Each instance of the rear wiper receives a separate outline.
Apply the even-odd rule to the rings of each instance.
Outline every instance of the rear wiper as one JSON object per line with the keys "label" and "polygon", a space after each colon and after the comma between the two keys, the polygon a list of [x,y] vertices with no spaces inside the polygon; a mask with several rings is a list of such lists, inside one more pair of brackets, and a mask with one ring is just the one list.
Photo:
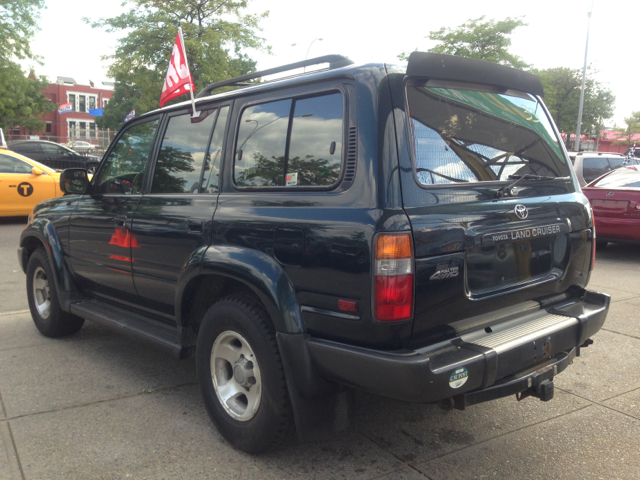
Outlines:
{"label": "rear wiper", "polygon": [[525,180],[549,181],[552,180],[567,180],[571,177],[560,177],[544,176],[533,174],[526,174],[524,175],[509,175],[508,178],[511,179],[516,179],[515,181],[506,186],[499,189],[496,193],[496,198],[501,198],[507,195],[514,195],[518,192],[512,190],[520,181]]}

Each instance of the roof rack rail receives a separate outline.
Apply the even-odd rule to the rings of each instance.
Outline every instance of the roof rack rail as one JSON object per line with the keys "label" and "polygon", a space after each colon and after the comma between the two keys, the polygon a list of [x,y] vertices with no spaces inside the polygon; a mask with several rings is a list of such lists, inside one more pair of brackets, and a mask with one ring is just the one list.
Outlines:
{"label": "roof rack rail", "polygon": [[354,62],[347,57],[333,54],[310,59],[289,64],[274,68],[252,73],[234,78],[213,83],[204,88],[196,96],[196,98],[201,98],[208,95],[215,89],[225,86],[247,86],[241,84],[243,82],[265,76],[288,71],[309,66],[325,63],[329,63],[329,69],[335,69],[353,64]]}

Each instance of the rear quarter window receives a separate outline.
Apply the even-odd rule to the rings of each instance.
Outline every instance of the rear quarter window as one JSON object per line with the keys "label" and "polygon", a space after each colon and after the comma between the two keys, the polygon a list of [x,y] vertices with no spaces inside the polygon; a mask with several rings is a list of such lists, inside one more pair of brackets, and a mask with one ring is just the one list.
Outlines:
{"label": "rear quarter window", "polygon": [[583,177],[586,182],[589,183],[591,182],[611,169],[611,168],[606,158],[600,157],[589,157],[583,159]]}
{"label": "rear quarter window", "polygon": [[343,97],[339,91],[326,94],[302,98],[286,99],[246,107],[241,115],[234,159],[234,181],[238,187],[330,187],[338,182],[342,171],[343,147]]}

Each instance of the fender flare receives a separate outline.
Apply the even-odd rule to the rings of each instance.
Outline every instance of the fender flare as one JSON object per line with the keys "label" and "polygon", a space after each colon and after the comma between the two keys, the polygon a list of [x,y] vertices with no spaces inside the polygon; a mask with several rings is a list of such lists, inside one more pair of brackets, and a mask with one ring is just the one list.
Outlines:
{"label": "fender flare", "polygon": [[[228,277],[242,283],[252,290],[262,301],[274,325],[276,331],[286,333],[304,333],[304,327],[294,288],[288,276],[279,263],[270,256],[260,251],[232,246],[211,246],[197,255],[192,255],[186,264],[181,277],[177,294],[176,313],[181,312],[184,292],[190,281],[198,276],[216,275]],[[182,323],[182,318],[177,318],[178,324]]]}
{"label": "fender flare", "polygon": [[[43,245],[47,252],[51,269],[53,273],[53,281],[55,285],[60,306],[63,310],[68,312],[70,303],[74,300],[77,295],[77,290],[73,284],[68,269],[64,260],[64,255],[59,237],[53,224],[48,218],[37,218],[32,221],[22,234],[20,240],[20,247],[23,249],[32,246],[31,239],[35,238],[37,242]],[[28,261],[27,255],[23,253],[19,253],[22,270],[26,273]]]}

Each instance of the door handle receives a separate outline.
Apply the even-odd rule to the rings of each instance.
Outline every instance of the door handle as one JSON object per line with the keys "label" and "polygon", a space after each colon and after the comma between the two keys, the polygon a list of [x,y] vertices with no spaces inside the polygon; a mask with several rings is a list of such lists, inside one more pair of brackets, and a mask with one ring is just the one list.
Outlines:
{"label": "door handle", "polygon": [[204,231],[204,219],[190,218],[188,220],[188,227],[187,229],[189,233],[203,233]]}

